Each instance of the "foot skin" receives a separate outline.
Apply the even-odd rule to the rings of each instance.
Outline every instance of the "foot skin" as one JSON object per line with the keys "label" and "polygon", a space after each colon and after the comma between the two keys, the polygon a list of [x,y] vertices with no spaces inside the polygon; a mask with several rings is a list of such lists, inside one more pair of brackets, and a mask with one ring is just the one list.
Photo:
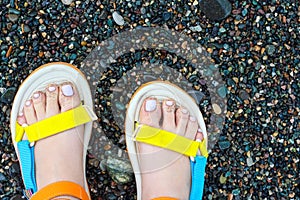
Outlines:
{"label": "foot skin", "polygon": [[[83,140],[84,126],[82,125],[77,127],[38,141],[35,144],[35,161],[37,186],[38,190],[52,183],[60,181],[70,181],[78,184],[84,187],[83,160]],[[19,115],[17,120],[20,125],[26,124],[30,125],[47,118],[79,106],[81,101],[77,89],[70,83],[64,83],[61,85],[49,85],[45,90],[45,92],[35,92],[30,99],[26,101],[23,110]],[[76,198],[68,198],[72,200]],[[26,136],[22,139],[25,140]]]}
{"label": "foot skin", "polygon": [[[142,176],[142,198],[148,200],[155,198],[165,196],[181,199],[188,199],[189,197],[191,182],[190,166],[188,157],[172,151],[158,147],[142,143],[138,143],[139,153],[143,155],[140,158],[140,165]],[[140,123],[172,132],[190,139],[197,139],[202,140],[203,136],[195,117],[189,115],[188,110],[182,107],[176,109],[176,103],[171,99],[164,100],[162,103],[158,102],[155,98],[148,98],[143,103],[143,105],[140,111]]]}

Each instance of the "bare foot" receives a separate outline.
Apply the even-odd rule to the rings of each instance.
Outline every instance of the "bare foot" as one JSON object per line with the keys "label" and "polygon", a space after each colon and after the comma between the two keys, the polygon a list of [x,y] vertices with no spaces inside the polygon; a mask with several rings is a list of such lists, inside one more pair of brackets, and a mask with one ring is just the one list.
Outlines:
{"label": "bare foot", "polygon": [[[142,176],[142,194],[143,200],[148,200],[159,197],[166,196],[184,200],[189,199],[189,196],[191,184],[191,175],[190,170],[189,157],[180,154],[166,149],[142,143],[138,143],[139,152],[146,156],[140,156],[140,164]],[[143,105],[140,111],[140,123],[172,132],[190,139],[198,139],[202,140],[203,136],[197,122],[195,117],[189,115],[189,111],[184,108],[176,108],[176,102],[171,99],[164,100],[162,103],[158,102],[155,98],[148,98],[143,103]]]}
{"label": "bare foot", "polygon": [[[84,126],[82,125],[77,127],[57,134],[38,141],[36,142],[34,151],[35,155],[36,178],[38,190],[52,183],[60,181],[70,181],[78,184],[84,187],[83,158],[83,140]],[[51,85],[43,92],[35,92],[32,96],[32,98],[26,101],[23,111],[19,115],[17,120],[20,125],[26,124],[30,125],[47,118],[74,108],[80,105],[80,98],[77,90],[73,84],[69,83],[64,83],[61,85]],[[77,199],[75,198],[67,197],[70,199]]]}

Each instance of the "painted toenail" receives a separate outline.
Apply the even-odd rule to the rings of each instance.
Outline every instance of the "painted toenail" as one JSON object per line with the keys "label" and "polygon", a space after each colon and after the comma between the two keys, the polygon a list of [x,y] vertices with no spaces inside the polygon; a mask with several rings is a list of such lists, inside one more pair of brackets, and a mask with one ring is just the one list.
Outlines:
{"label": "painted toenail", "polygon": [[175,103],[172,101],[166,101],[166,105],[169,106],[171,106]]}
{"label": "painted toenail", "polygon": [[194,121],[192,122],[196,121],[196,118],[192,116],[190,116],[190,121]]}
{"label": "painted toenail", "polygon": [[187,114],[188,112],[188,110],[183,108],[182,110],[181,108],[181,112],[184,114]]}
{"label": "painted toenail", "polygon": [[57,89],[55,87],[51,86],[49,88],[48,86],[48,91],[51,92],[55,91]]}
{"label": "painted toenail", "polygon": [[18,114],[20,115],[19,116],[21,117],[25,114],[22,112]]}
{"label": "painted toenail", "polygon": [[202,130],[199,128],[197,131],[200,133],[202,133]]}
{"label": "painted toenail", "polygon": [[145,106],[145,110],[148,112],[154,111],[156,108],[156,100],[147,100]]}
{"label": "painted toenail", "polygon": [[71,96],[73,96],[74,92],[73,93],[73,89],[71,85],[63,85],[61,89],[62,89],[63,94],[68,97]]}
{"label": "painted toenail", "polygon": [[33,97],[36,99],[40,97],[40,94],[38,93],[34,93]]}
{"label": "painted toenail", "polygon": [[25,102],[26,107],[27,106],[30,106],[31,105],[31,101],[29,100]]}

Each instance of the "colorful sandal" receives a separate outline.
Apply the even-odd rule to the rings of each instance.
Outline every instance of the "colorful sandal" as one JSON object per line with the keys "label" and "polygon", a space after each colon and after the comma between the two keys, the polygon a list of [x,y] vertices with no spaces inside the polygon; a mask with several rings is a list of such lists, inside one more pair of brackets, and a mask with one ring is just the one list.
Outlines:
{"label": "colorful sandal", "polygon": [[[190,194],[190,200],[198,200],[202,199],[204,184],[204,180],[206,161],[208,156],[207,147],[207,135],[205,123],[201,113],[193,98],[180,88],[168,82],[158,81],[154,81],[141,86],[132,97],[127,110],[125,126],[126,139],[127,149],[135,175],[137,190],[137,199],[141,200],[142,196],[141,191],[142,191],[141,184],[142,183],[141,172],[139,164],[139,154],[136,141],[149,144],[174,151],[191,157],[190,161],[192,180]],[[147,97],[154,97],[159,100],[170,99],[174,100],[178,106],[182,106],[189,110],[190,114],[196,117],[198,123],[203,133],[204,138],[202,142],[197,142],[167,131],[141,124],[138,124],[139,120],[139,112],[144,101]],[[168,197],[162,197],[156,199],[175,199]],[[197,154],[200,150],[201,155]]]}
{"label": "colorful sandal", "polygon": [[[25,186],[24,195],[28,198],[36,200],[40,200],[51,199],[55,197],[63,195],[68,196],[72,196],[77,198],[86,200],[90,198],[88,186],[86,181],[85,168],[85,163],[88,144],[91,135],[92,127],[92,121],[98,119],[92,110],[93,106],[92,97],[88,82],[85,77],[78,69],[71,65],[66,63],[50,63],[42,66],[35,70],[21,85],[15,97],[12,108],[10,125],[11,129],[13,143],[20,163],[23,181]],[[51,184],[38,191],[37,190],[35,174],[34,143],[37,141],[75,127],[84,124],[84,145],[83,164],[85,184],[84,188],[75,183],[64,181]],[[24,106],[25,101],[31,97],[34,92],[44,90],[49,84],[54,83],[58,84],[63,82],[67,81],[72,83],[76,86],[83,104],[71,110],[70,110],[38,122],[29,126],[25,127],[20,126],[17,122],[17,116]],[[28,140],[22,140],[24,133],[26,133]],[[49,124],[56,124],[56,126],[49,126]]]}

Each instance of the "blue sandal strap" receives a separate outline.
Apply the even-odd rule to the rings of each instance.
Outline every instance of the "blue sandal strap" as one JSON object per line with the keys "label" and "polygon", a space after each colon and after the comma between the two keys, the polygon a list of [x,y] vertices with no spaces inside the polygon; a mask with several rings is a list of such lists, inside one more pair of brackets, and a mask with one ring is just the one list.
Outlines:
{"label": "blue sandal strap", "polygon": [[206,157],[197,155],[194,159],[194,161],[190,161],[191,169],[192,181],[190,195],[190,200],[201,200],[203,195],[204,186],[205,174],[205,169],[207,161],[207,159]]}
{"label": "blue sandal strap", "polygon": [[34,153],[34,145],[32,148],[28,140],[23,140],[19,142],[18,141],[17,145],[19,152],[19,157],[21,165],[21,170],[24,184],[27,192],[26,192],[27,194],[29,190],[31,193],[35,193],[37,190],[36,180],[35,176],[35,172]]}

